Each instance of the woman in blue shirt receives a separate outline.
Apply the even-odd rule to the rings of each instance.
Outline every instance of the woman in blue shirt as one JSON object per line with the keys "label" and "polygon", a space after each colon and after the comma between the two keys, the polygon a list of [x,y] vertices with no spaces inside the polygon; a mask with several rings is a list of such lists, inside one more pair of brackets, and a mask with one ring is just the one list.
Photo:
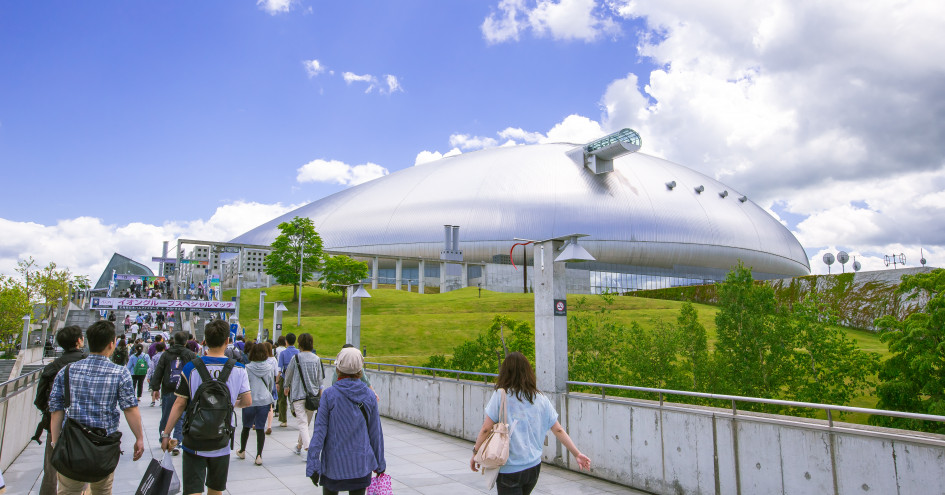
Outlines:
{"label": "woman in blue shirt", "polygon": [[[496,481],[498,495],[529,495],[537,483],[541,465],[541,458],[545,437],[549,429],[576,460],[580,469],[590,470],[591,460],[580,452],[558,421],[558,415],[548,398],[538,391],[535,374],[527,358],[519,352],[513,352],[507,356],[501,366],[495,388],[504,389],[507,395],[507,422],[514,425],[511,430],[508,462],[500,468]],[[470,467],[475,472],[480,467],[475,460],[475,454],[491,432],[493,426],[500,418],[501,396],[496,390],[485,409],[486,416],[474,447]]]}

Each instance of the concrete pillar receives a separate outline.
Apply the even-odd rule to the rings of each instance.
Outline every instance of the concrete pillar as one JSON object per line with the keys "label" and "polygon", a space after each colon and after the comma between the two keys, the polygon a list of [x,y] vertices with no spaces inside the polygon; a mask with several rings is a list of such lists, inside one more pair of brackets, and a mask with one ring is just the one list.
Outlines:
{"label": "concrete pillar", "polygon": [[[546,241],[536,246],[534,257],[535,268],[533,277],[534,284],[535,323],[535,359],[537,387],[550,399],[558,411],[564,410],[562,400],[567,386],[568,372],[567,325],[567,314],[556,315],[557,303],[566,300],[566,263],[554,263],[556,249],[563,245],[563,241]],[[556,457],[560,458],[564,452],[561,443],[555,440]],[[562,304],[562,310],[557,313],[565,313],[567,304]]]}
{"label": "concrete pillar", "polygon": [[377,289],[378,283],[378,271],[379,257],[374,257],[372,262],[372,266],[371,285],[372,289]]}
{"label": "concrete pillar", "polygon": [[418,294],[424,294],[425,280],[425,261],[421,259],[419,262],[418,277]]}
{"label": "concrete pillar", "polygon": [[468,263],[463,263],[462,266],[461,283],[461,287],[465,288],[468,287]]}
{"label": "concrete pillar", "polygon": [[396,260],[395,275],[395,290],[402,290],[402,272],[403,260],[399,258]]}
{"label": "concrete pillar", "polygon": [[25,351],[28,347],[29,343],[30,325],[31,315],[27,315],[22,318],[24,323],[21,340],[21,351]]}
{"label": "concrete pillar", "polygon": [[566,270],[565,263],[554,263],[555,248],[562,245],[562,241],[546,241],[536,248],[534,259],[535,348],[536,374],[538,389],[547,394],[560,394],[565,392],[568,373],[567,366],[568,351],[567,346],[567,314],[555,315],[555,303],[566,299]]}
{"label": "concrete pillar", "polygon": [[349,286],[346,288],[347,296],[346,320],[345,343],[351,344],[357,349],[361,349],[360,335],[361,327],[360,323],[361,313],[361,299],[352,296],[358,286]]}
{"label": "concrete pillar", "polygon": [[440,293],[446,293],[446,278],[447,264],[444,262],[440,262]]}
{"label": "concrete pillar", "polygon": [[[274,311],[274,317],[272,335],[273,342],[276,342],[282,334],[283,322],[283,311]],[[257,332],[257,342],[259,342],[263,335],[262,331]]]}

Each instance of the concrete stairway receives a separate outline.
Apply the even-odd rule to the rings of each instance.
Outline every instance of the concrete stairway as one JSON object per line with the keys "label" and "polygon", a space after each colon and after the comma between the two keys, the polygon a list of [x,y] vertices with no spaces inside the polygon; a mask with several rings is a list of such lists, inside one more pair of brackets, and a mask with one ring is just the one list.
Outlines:
{"label": "concrete stairway", "polygon": [[0,383],[6,382],[10,379],[10,375],[15,363],[16,359],[4,359],[0,361]]}

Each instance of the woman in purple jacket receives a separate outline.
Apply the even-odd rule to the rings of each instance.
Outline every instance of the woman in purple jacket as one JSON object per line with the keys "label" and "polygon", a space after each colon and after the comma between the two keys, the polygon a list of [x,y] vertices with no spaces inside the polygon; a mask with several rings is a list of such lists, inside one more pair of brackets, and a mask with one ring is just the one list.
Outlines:
{"label": "woman in purple jacket", "polygon": [[335,363],[339,378],[337,382],[323,392],[315,422],[308,452],[306,473],[316,486],[323,485],[323,495],[334,495],[341,491],[347,491],[352,495],[363,495],[370,484],[372,471],[379,474],[386,470],[384,452],[383,435],[376,396],[360,379],[363,366],[363,357],[357,348],[344,348],[338,355]]}

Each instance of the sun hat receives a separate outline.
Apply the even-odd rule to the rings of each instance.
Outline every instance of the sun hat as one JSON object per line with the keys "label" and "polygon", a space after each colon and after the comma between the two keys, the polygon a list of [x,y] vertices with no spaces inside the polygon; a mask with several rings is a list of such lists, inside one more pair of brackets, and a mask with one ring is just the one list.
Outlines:
{"label": "sun hat", "polygon": [[343,348],[336,357],[336,370],[340,373],[348,375],[354,375],[362,371],[363,365],[363,357],[360,351],[357,348],[352,347],[348,348]]}

